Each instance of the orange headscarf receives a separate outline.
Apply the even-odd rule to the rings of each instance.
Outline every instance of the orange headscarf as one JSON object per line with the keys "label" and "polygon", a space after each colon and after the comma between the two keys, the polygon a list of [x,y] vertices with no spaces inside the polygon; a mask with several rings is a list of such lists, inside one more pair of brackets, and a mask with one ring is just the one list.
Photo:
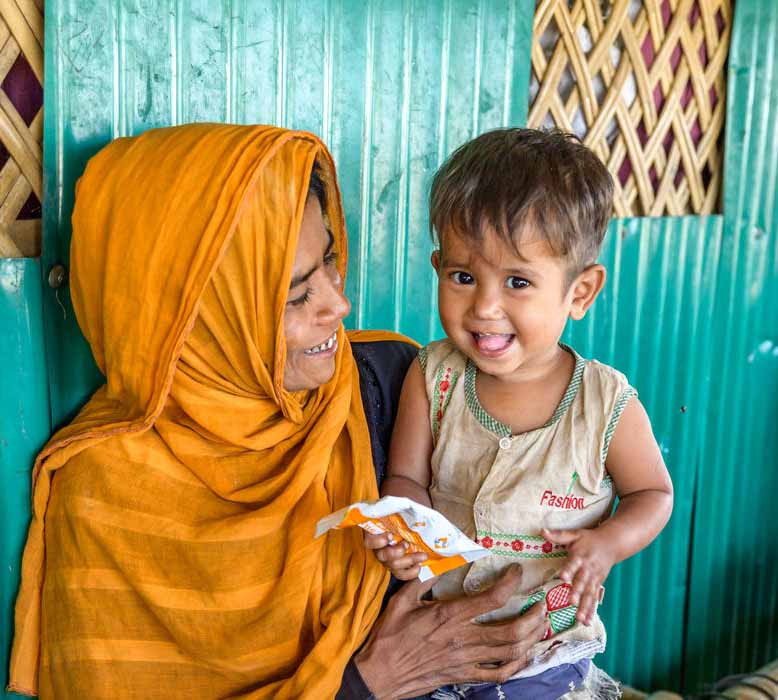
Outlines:
{"label": "orange headscarf", "polygon": [[384,570],[363,548],[360,533],[347,529],[314,541],[315,521],[333,510],[377,494],[355,363],[342,326],[334,378],[318,390],[290,393],[283,388],[285,357],[283,315],[311,169],[317,161],[328,193],[326,213],[345,273],[346,235],[333,164],[325,147],[313,135],[274,128],[202,124],[158,130],[113,142],[92,159],[78,185],[71,256],[73,300],[78,319],[106,381],[72,423],[58,433],[40,454],[34,469],[33,516],[24,555],[11,666],[11,689],[48,698],[328,698],[336,693],[344,667],[377,616],[386,581]]}

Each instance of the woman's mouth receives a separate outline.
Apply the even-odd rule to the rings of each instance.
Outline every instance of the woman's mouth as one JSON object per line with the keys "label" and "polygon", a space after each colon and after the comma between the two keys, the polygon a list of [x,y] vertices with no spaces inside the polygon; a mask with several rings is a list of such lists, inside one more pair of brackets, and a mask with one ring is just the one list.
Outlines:
{"label": "woman's mouth", "polygon": [[504,334],[490,333],[470,332],[473,338],[478,352],[485,357],[490,358],[495,358],[500,356],[506,352],[512,344],[515,338],[515,334]]}
{"label": "woman's mouth", "polygon": [[337,334],[337,330],[327,340],[320,344],[304,350],[304,354],[308,356],[325,357],[330,357],[334,355],[338,347]]}

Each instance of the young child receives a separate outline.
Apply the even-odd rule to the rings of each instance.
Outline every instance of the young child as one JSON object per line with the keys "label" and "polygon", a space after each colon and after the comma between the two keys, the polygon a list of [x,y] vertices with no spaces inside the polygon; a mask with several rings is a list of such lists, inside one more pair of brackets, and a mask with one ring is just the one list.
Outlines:
{"label": "young child", "polygon": [[[547,637],[533,648],[529,665],[495,694],[481,694],[482,686],[472,687],[466,697],[560,697],[589,673],[589,659],[605,648],[605,631],[596,611],[604,582],[613,565],[645,548],[664,527],[672,511],[673,487],[644,409],[626,378],[613,368],[583,358],[559,341],[568,319],[581,320],[605,284],[606,269],[596,261],[612,210],[613,184],[607,169],[590,150],[565,133],[503,128],[482,135],[459,148],[435,175],[431,196],[431,225],[438,248],[431,257],[439,279],[439,313],[447,338],[424,347],[405,378],[382,495],[406,496],[438,510],[494,555],[440,576],[432,590],[437,599],[455,597],[489,588],[505,568],[518,561],[522,567],[522,584],[508,604],[478,622],[515,617],[539,600],[547,606]],[[404,544],[389,544],[385,536],[366,536],[366,543],[398,579],[415,579],[424,554],[406,554]],[[620,505],[611,516],[616,495]]]}

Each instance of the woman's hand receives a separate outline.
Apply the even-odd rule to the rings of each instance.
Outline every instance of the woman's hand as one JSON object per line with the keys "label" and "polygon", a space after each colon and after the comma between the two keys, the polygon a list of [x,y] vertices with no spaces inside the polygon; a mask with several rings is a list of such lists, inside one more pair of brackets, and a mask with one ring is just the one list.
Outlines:
{"label": "woman's hand", "polygon": [[403,581],[410,581],[418,577],[421,564],[427,559],[427,555],[422,552],[407,553],[408,543],[403,540],[397,543],[391,533],[376,535],[365,532],[364,539],[365,547],[374,551],[376,558],[397,578]]}
{"label": "woman's hand", "polygon": [[386,609],[375,625],[364,647],[355,657],[356,665],[365,682],[377,698],[384,700],[413,697],[453,682],[503,682],[527,665],[529,649],[544,636],[546,628],[546,612],[542,603],[537,603],[521,617],[501,623],[482,625],[473,621],[475,617],[503,606],[519,586],[521,579],[520,567],[512,566],[492,588],[475,596],[446,601],[426,601],[421,598],[432,586],[434,579],[424,582],[414,581],[407,584],[392,597]]}
{"label": "woman's hand", "polygon": [[616,560],[611,543],[604,534],[596,529],[544,530],[540,532],[545,538],[553,543],[566,546],[569,559],[558,575],[563,582],[571,584],[570,604],[579,606],[575,618],[586,625],[590,623],[600,599],[602,586]]}

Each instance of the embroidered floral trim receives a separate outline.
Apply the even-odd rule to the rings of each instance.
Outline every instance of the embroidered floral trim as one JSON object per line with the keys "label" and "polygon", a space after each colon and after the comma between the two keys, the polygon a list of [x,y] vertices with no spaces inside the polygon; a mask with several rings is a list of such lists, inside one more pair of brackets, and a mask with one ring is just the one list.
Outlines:
{"label": "embroidered floral trim", "polygon": [[436,441],[439,434],[441,421],[447,407],[451,399],[455,385],[459,378],[460,374],[451,367],[445,365],[441,365],[436,372],[435,384],[433,394],[433,399],[431,409],[431,420],[433,437]]}
{"label": "embroidered floral trim", "polygon": [[557,558],[567,556],[567,551],[564,545],[554,544],[546,540],[542,536],[498,533],[478,529],[475,541],[496,554],[509,557],[534,559],[547,558]]}
{"label": "embroidered floral trim", "polygon": [[[476,392],[476,385],[477,367],[472,361],[468,359],[465,370],[465,393],[466,403],[471,412],[483,427],[501,437],[506,436],[511,436],[512,432],[510,427],[490,415],[482,406]],[[556,423],[571,405],[576,396],[581,384],[585,367],[585,362],[582,357],[571,348],[560,343],[561,347],[574,355],[575,363],[574,373],[563,397],[549,421],[539,429],[548,428]]]}

